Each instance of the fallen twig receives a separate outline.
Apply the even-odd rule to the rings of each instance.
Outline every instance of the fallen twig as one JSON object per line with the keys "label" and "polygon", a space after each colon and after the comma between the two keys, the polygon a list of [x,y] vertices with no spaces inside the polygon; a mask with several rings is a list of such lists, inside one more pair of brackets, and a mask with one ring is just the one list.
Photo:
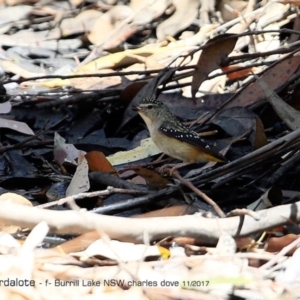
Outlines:
{"label": "fallen twig", "polygon": [[55,232],[61,234],[78,234],[88,232],[99,228],[113,239],[143,243],[145,231],[151,240],[156,240],[171,236],[175,237],[186,236],[202,240],[204,244],[215,244],[224,232],[234,237],[239,237],[246,236],[277,226],[286,224],[291,222],[300,223],[300,202],[271,208],[257,212],[260,218],[259,220],[255,220],[251,217],[246,215],[229,218],[223,218],[215,219],[205,218],[197,214],[193,215],[173,217],[162,217],[139,219],[100,215],[95,214],[84,210],[76,211],[56,211],[37,208],[4,201],[0,203],[0,222],[6,224],[11,224],[27,228],[32,228],[42,221],[47,223],[51,232]]}
{"label": "fallen twig", "polygon": [[90,192],[88,193],[81,193],[63,198],[58,200],[36,206],[39,208],[46,208],[51,207],[57,205],[62,205],[69,202],[82,199],[95,197],[100,196],[105,196],[117,193],[124,194],[138,195],[147,193],[145,191],[133,190],[131,190],[119,188],[108,187],[106,190]]}
{"label": "fallen twig", "polygon": [[210,198],[196,187],[189,181],[180,176],[177,170],[176,169],[173,173],[173,176],[179,180],[182,184],[188,187],[204,200],[206,202],[213,207],[216,212],[220,217],[224,218],[225,216],[225,214],[216,202]]}

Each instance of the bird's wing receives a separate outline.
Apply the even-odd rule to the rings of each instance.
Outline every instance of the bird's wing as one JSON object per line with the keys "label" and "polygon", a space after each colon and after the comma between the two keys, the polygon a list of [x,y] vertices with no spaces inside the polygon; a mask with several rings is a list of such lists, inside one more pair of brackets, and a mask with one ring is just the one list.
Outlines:
{"label": "bird's wing", "polygon": [[216,150],[215,150],[209,145],[201,138],[199,137],[197,133],[185,127],[181,124],[178,127],[173,125],[174,126],[164,123],[159,129],[160,131],[169,137],[177,139],[181,141],[192,145],[200,149],[204,152],[213,156],[217,158],[221,161],[226,161],[226,158]]}

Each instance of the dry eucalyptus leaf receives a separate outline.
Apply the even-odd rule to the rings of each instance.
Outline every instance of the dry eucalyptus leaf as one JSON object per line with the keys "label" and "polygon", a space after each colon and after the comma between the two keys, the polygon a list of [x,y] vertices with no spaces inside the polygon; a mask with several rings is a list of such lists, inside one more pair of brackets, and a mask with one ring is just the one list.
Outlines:
{"label": "dry eucalyptus leaf", "polygon": [[10,112],[11,110],[11,102],[9,101],[7,101],[3,103],[0,103],[0,114],[5,114]]}
{"label": "dry eucalyptus leaf", "polygon": [[268,143],[264,128],[263,124],[260,118],[258,117],[255,118],[256,122],[255,136],[253,144],[254,148],[254,149],[258,149],[264,146]]}
{"label": "dry eucalyptus leaf", "polygon": [[[268,238],[264,247],[266,251],[271,252],[277,252],[281,251],[284,247],[286,247],[293,242],[298,239],[299,239],[300,235],[298,234],[289,234],[279,237],[272,237]],[[290,255],[291,255],[296,251],[294,250],[299,249],[299,247],[294,247],[287,253]],[[298,266],[300,264],[296,263],[297,269],[299,269]],[[283,277],[283,275],[281,279],[285,278]]]}
{"label": "dry eucalyptus leaf", "polygon": [[114,38],[110,35],[114,33],[119,34],[123,30],[125,25],[117,32],[113,32],[120,22],[130,17],[134,13],[128,6],[122,5],[117,5],[112,8],[107,12],[99,17],[95,22],[90,32],[87,36],[90,42],[95,45],[99,45],[109,39]]}
{"label": "dry eucalyptus leaf", "polygon": [[[15,203],[20,204],[27,206],[32,206],[32,204],[29,200],[22,196],[14,193],[5,193],[0,196],[0,201],[7,201]],[[2,223],[0,223],[0,231],[2,232],[11,233],[15,233],[22,228],[19,228],[21,227],[12,224]]]}
{"label": "dry eucalyptus leaf", "polygon": [[289,14],[290,7],[289,3],[285,5],[274,1],[270,1],[270,4],[265,6],[265,8],[264,12],[260,17],[256,25],[258,29],[263,29],[270,24],[277,22],[283,19]]}
{"label": "dry eucalyptus leaf", "polygon": [[174,36],[181,31],[185,29],[192,24],[195,20],[198,14],[199,3],[200,4],[199,0],[174,0],[173,3],[176,9],[174,14],[166,20],[161,23],[157,26],[156,34],[158,39],[161,40],[165,39],[168,36]]}
{"label": "dry eucalyptus leaf", "polygon": [[134,24],[143,25],[148,24],[155,19],[156,19],[166,12],[167,7],[172,3],[172,0],[161,0],[157,1],[149,0],[131,0],[129,5],[131,9],[135,12],[133,22]]}
{"label": "dry eucalyptus leaf", "polygon": [[29,127],[26,123],[21,122],[13,120],[6,119],[0,118],[0,128],[5,128],[17,131],[21,133],[22,133],[30,135],[34,135],[34,133]]}
{"label": "dry eucalyptus leaf", "polygon": [[[210,40],[206,43],[205,47],[202,52],[196,66],[192,81],[192,94],[193,98],[194,98],[202,82],[207,79],[208,75],[213,71],[219,67],[224,59],[228,57],[228,56],[233,50],[238,39],[235,34],[223,34],[225,35],[220,35]],[[229,38],[224,40],[227,36]]]}
{"label": "dry eucalyptus leaf", "polygon": [[158,246],[150,246],[142,244],[137,244],[121,242],[112,240],[113,241],[107,241],[100,239],[91,244],[86,250],[82,252],[72,253],[68,254],[79,257],[82,261],[93,256],[98,256],[108,259],[125,262],[130,261],[138,261],[143,260],[149,256],[153,257],[155,256],[159,257],[161,253],[160,252]]}
{"label": "dry eucalyptus leaf", "polygon": [[32,206],[32,204],[29,200],[22,196],[18,194],[12,193],[5,193],[0,196],[0,201],[10,201],[14,203],[30,206]]}
{"label": "dry eucalyptus leaf", "polygon": [[280,98],[265,82],[256,75],[254,75],[258,83],[265,94],[267,99],[274,109],[278,115],[282,120],[290,129],[295,130],[299,128],[300,128],[300,112],[296,110]]}
{"label": "dry eucalyptus leaf", "polygon": [[89,151],[85,156],[86,159],[88,163],[89,169],[91,172],[98,171],[106,172],[111,173],[117,176],[118,176],[117,171],[113,168],[111,164],[107,159],[103,153],[99,151]]}
{"label": "dry eucalyptus leaf", "polygon": [[[13,6],[1,7],[0,12],[0,22],[1,28],[0,32],[3,33],[7,31],[12,25],[13,27],[14,22],[19,21],[26,18],[32,10],[32,6],[26,5],[19,5],[17,6]],[[8,5],[7,2],[6,5]]]}
{"label": "dry eucalyptus leaf", "polygon": [[57,133],[55,133],[54,138],[54,157],[57,162],[62,165],[63,163],[67,161],[76,165],[76,161],[74,160],[78,157],[79,153],[79,150],[75,148],[76,147],[72,144],[66,144],[65,141],[67,141],[63,138]]}
{"label": "dry eucalyptus leaf", "polygon": [[37,73],[31,72],[23,68],[16,63],[15,63],[11,61],[5,60],[1,62],[1,65],[5,70],[17,75],[18,75],[21,77],[28,78],[38,76],[42,76],[46,74],[44,73]]}
{"label": "dry eucalyptus leaf", "polygon": [[[198,97],[196,98],[202,97],[207,94],[211,94],[216,93],[223,94],[225,85],[226,85],[226,79],[227,79],[226,75],[221,75],[223,76],[218,76],[209,80],[205,80],[200,86],[199,91],[196,96]],[[210,73],[211,77],[212,76],[217,73],[220,73],[220,69],[218,69]],[[185,96],[187,96],[192,97],[189,95],[185,94]]]}
{"label": "dry eucalyptus leaf", "polygon": [[247,206],[247,209],[255,211],[257,211],[265,209],[281,203],[283,197],[282,192],[280,188],[275,186],[273,186],[264,193],[262,195],[259,199],[253,202]]}
{"label": "dry eucalyptus leaf", "polygon": [[74,175],[69,186],[66,191],[66,196],[76,195],[76,194],[84,192],[88,190],[89,190],[90,186],[88,175],[89,170],[87,161],[84,156],[82,152],[80,150],[78,158],[78,163],[75,174]]}
{"label": "dry eucalyptus leaf", "polygon": [[[247,2],[242,0],[220,0],[222,1],[218,1],[218,10],[220,10],[222,17],[224,21],[229,21],[234,19],[238,17],[243,11],[246,7],[247,6]],[[230,9],[227,8],[229,7]]]}
{"label": "dry eucalyptus leaf", "polygon": [[122,151],[118,152],[111,156],[107,157],[107,159],[113,166],[122,164],[130,162],[136,161],[161,153],[161,152],[156,146],[150,138],[141,141],[141,146],[140,146],[128,151]]}
{"label": "dry eucalyptus leaf", "polygon": [[[260,78],[272,89],[275,90],[279,88],[287,82],[287,81],[294,73],[298,69],[300,62],[300,54],[281,61],[275,65],[271,66],[268,70],[264,72]],[[230,102],[225,105],[226,108],[236,106],[247,106],[252,105],[257,102],[265,98],[265,93],[260,87],[258,82],[254,82],[244,88],[241,92],[236,94],[234,98],[232,98]]]}
{"label": "dry eucalyptus leaf", "polygon": [[79,13],[76,17],[72,18],[69,18],[62,20],[61,25],[60,24],[61,33],[63,37],[82,32],[90,32],[90,31],[93,26],[95,22],[103,13],[99,11],[95,10],[86,10]]}
{"label": "dry eucalyptus leaf", "polygon": [[[148,185],[154,188],[160,188],[158,189],[166,188],[169,184],[170,186],[171,182],[160,174],[155,171],[146,168],[140,167],[132,167],[131,170],[134,170],[136,174],[137,174],[141,177],[146,181]],[[133,182],[137,183],[137,180],[136,182],[134,177],[133,180]]]}
{"label": "dry eucalyptus leaf", "polygon": [[[106,89],[121,84],[121,76],[107,76],[103,75],[101,78],[101,76],[93,77],[87,76],[89,77],[76,78],[72,78],[71,77],[70,82],[75,88],[85,90],[97,90]],[[97,74],[104,73],[110,73],[114,71],[111,69],[104,69],[102,70],[96,71]],[[78,75],[81,72],[77,72]],[[83,71],[83,75],[85,74]],[[91,73],[90,71],[89,76]]]}
{"label": "dry eucalyptus leaf", "polygon": [[216,248],[218,252],[224,255],[232,255],[236,252],[237,248],[236,242],[235,241],[233,237],[227,233],[222,233],[217,244]]}

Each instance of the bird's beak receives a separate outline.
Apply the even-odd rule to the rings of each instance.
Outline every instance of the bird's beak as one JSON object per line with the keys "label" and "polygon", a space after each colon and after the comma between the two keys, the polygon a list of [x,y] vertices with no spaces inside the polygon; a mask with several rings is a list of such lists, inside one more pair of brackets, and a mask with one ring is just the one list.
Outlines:
{"label": "bird's beak", "polygon": [[132,110],[136,111],[137,112],[138,112],[142,109],[138,106],[132,106]]}

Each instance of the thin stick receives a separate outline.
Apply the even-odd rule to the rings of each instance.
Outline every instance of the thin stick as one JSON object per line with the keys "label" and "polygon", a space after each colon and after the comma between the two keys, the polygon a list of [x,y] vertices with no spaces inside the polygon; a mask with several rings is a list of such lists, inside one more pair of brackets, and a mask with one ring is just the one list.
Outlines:
{"label": "thin stick", "polygon": [[127,194],[138,195],[148,193],[144,191],[134,190],[123,189],[121,188],[108,187],[106,190],[90,192],[88,193],[80,193],[76,195],[69,196],[58,200],[36,206],[36,207],[41,208],[47,208],[56,205],[62,205],[66,203],[69,203],[76,200],[81,200],[81,199],[94,197],[101,196],[106,196],[112,194],[118,193],[123,194]]}
{"label": "thin stick", "polygon": [[184,185],[188,187],[193,191],[206,202],[213,207],[216,212],[221,218],[225,218],[226,216],[225,214],[215,201],[213,200],[204,193],[201,191],[196,187],[189,181],[180,176],[178,171],[176,170],[175,169],[172,175],[176,178]]}

